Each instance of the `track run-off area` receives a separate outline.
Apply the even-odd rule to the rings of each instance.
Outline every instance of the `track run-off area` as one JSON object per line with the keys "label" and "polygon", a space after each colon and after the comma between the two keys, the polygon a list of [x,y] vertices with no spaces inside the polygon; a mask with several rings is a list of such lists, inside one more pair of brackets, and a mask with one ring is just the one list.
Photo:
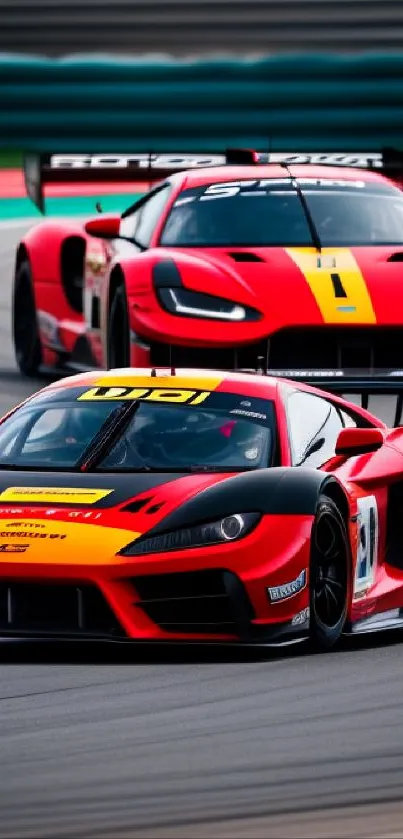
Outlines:
{"label": "track run-off area", "polygon": [[[192,648],[170,651],[123,645],[40,645],[0,643],[0,838],[9,839],[32,837],[115,839],[230,839],[298,839],[304,837],[403,837],[403,635],[374,636],[346,643],[329,655],[311,655],[298,646],[281,651]],[[44,383],[24,380],[17,373],[11,345],[11,284],[16,244],[25,230],[22,221],[0,223],[0,410],[2,414]]]}

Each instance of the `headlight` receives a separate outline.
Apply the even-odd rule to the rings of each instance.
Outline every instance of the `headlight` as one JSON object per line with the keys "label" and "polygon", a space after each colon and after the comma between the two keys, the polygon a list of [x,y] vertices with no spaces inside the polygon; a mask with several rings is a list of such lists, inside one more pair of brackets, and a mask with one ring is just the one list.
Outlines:
{"label": "headlight", "polygon": [[131,543],[121,550],[119,554],[125,556],[131,556],[180,550],[195,547],[201,547],[231,542],[242,538],[256,526],[261,517],[261,513],[247,513],[245,514],[232,514],[213,522],[176,530],[159,535],[141,538]]}
{"label": "headlight", "polygon": [[221,320],[234,322],[247,321],[255,321],[261,319],[261,314],[255,310],[219,297],[189,290],[181,287],[164,287],[157,290],[158,295],[161,305],[170,313],[181,316]]}

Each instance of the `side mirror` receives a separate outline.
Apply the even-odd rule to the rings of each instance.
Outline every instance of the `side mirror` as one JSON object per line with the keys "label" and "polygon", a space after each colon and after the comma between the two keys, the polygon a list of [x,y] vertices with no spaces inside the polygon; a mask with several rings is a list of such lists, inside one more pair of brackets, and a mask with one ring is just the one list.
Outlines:
{"label": "side mirror", "polygon": [[377,428],[362,428],[350,427],[342,430],[338,435],[335,452],[338,455],[350,457],[373,452],[381,448],[384,442],[384,435],[381,429]]}
{"label": "side mirror", "polygon": [[109,214],[111,215],[103,214],[93,218],[86,222],[84,226],[85,231],[90,235],[98,238],[111,240],[119,237],[121,219],[121,215]]}

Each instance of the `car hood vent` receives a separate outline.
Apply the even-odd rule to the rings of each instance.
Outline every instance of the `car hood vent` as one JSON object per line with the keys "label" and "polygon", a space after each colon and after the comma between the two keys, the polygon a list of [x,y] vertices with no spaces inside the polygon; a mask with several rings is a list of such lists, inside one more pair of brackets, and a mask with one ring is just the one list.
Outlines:
{"label": "car hood vent", "polygon": [[129,512],[134,513],[138,512],[142,509],[154,499],[150,496],[145,498],[141,498],[137,500],[133,500],[122,508],[121,507],[121,512]]}
{"label": "car hood vent", "polygon": [[234,261],[239,262],[259,262],[261,263],[265,261],[264,259],[255,253],[246,251],[244,252],[238,251],[240,252],[229,252],[228,254]]}
{"label": "car hood vent", "polygon": [[389,262],[403,262],[403,251],[399,251],[401,252],[396,252],[389,256],[387,260]]}

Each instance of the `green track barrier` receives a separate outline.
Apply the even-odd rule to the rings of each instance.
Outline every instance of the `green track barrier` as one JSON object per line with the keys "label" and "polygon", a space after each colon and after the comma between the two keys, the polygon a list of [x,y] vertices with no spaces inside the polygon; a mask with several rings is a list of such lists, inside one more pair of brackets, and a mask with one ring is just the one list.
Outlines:
{"label": "green track barrier", "polygon": [[0,149],[20,148],[58,152],[190,152],[194,151],[217,152],[230,145],[244,145],[281,151],[373,151],[384,145],[401,145],[403,134],[403,53],[350,55],[277,56],[255,60],[131,60],[84,58],[55,59],[10,57],[0,58]]}
{"label": "green track barrier", "polygon": [[[88,216],[96,214],[95,204],[98,199],[90,196],[80,197],[46,198],[46,217],[53,216]],[[8,221],[27,218],[33,218],[44,219],[29,198],[0,198],[0,221]],[[132,196],[115,194],[102,196],[101,203],[104,212],[120,213],[131,203],[140,198],[142,194],[133,194]]]}

